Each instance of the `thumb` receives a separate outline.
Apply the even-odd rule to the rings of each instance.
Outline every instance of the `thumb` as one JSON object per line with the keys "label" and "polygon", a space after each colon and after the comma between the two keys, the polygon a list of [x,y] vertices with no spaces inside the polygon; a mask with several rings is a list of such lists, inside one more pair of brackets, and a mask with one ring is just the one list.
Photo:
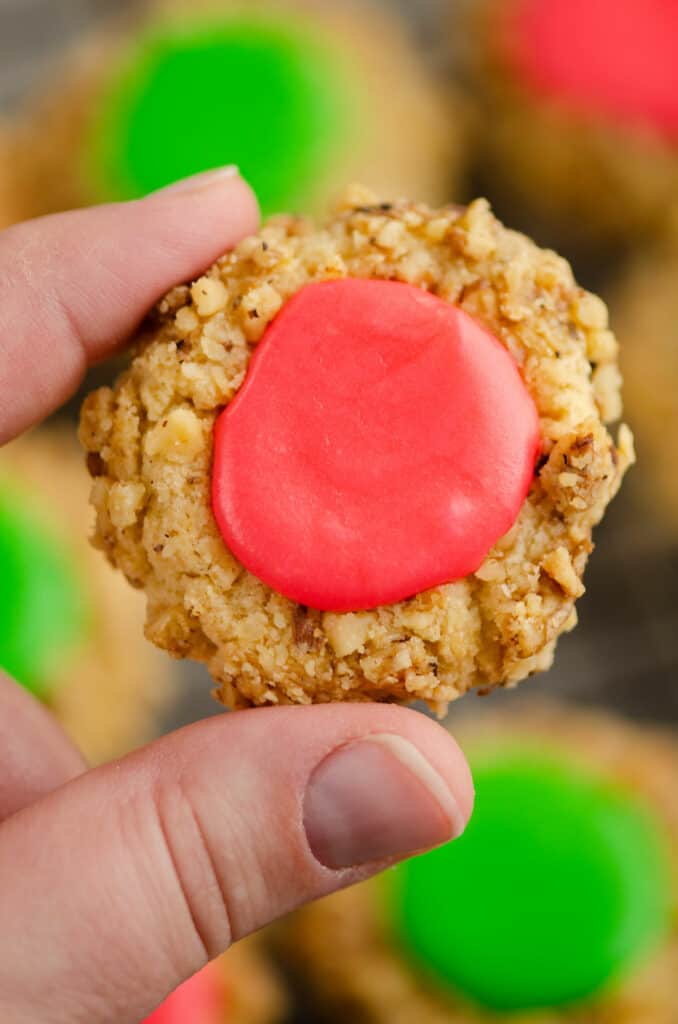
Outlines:
{"label": "thumb", "polygon": [[180,983],[230,944],[296,906],[377,872],[398,858],[449,840],[461,832],[471,811],[472,785],[461,752],[443,729],[416,712],[378,705],[260,709],[223,716],[185,729],[118,763],[82,776],[8,819],[0,829],[0,1019],[27,1024],[137,1024]]}

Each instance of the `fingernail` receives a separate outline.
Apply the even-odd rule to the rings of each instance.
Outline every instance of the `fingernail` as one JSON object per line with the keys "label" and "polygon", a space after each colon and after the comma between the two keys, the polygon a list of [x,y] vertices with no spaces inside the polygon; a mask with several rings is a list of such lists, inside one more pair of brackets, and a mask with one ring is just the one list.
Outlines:
{"label": "fingernail", "polygon": [[309,845],[316,859],[329,868],[337,869],[357,866],[380,860],[398,858],[434,847],[457,837],[465,828],[465,818],[449,786],[413,744],[398,735],[380,734],[347,744],[330,754],[316,769],[307,788],[304,805],[304,824]]}
{"label": "fingernail", "polygon": [[240,173],[237,165],[229,165],[219,168],[211,169],[177,181],[156,191],[152,195],[199,191],[217,184],[226,179],[238,177]]}

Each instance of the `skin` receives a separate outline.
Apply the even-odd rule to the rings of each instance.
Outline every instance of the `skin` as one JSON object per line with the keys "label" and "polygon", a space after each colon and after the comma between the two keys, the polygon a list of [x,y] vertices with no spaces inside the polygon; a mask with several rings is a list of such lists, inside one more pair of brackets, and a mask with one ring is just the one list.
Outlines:
{"label": "skin", "polygon": [[[10,679],[0,677],[0,1018],[19,1024],[133,1024],[142,1020],[177,986],[232,943],[302,903],[370,876],[407,854],[448,840],[461,832],[471,812],[473,789],[467,766],[456,744],[443,729],[418,713],[395,707],[364,705],[260,709],[221,716],[176,732],[119,762],[91,771],[48,714]],[[0,444],[47,416],[75,391],[86,368],[122,347],[152,303],[177,281],[195,278],[223,251],[257,228],[258,214],[253,194],[232,169],[185,182],[143,200],[60,215],[13,227],[0,235]]]}

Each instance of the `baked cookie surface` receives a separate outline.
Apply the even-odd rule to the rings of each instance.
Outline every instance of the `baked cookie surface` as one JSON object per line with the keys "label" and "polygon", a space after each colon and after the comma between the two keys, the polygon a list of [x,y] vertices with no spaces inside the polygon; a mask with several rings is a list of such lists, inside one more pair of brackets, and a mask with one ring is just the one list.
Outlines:
{"label": "baked cookie surface", "polygon": [[[355,188],[324,228],[291,217],[278,217],[217,262],[195,285],[177,287],[160,303],[128,369],[113,387],[90,394],[83,407],[80,433],[93,477],[92,499],[97,512],[95,542],[148,598],[147,636],[174,655],[204,661],[217,683],[217,696],[228,705],[325,702],[336,700],[425,700],[439,709],[474,686],[509,685],[551,664],[556,638],[575,623],[574,601],[583,593],[582,574],[592,546],[591,534],[633,458],[631,434],[622,426],[616,443],[604,425],[621,413],[617,345],[602,301],[577,287],[567,262],[499,224],[482,199],[467,207],[436,210],[406,202],[380,204],[373,195]],[[242,567],[223,543],[211,506],[213,434],[217,419],[242,386],[251,357],[278,312],[308,283],[352,278],[397,281],[419,288],[462,310],[489,331],[511,355],[538,413],[541,453],[533,479],[514,525],[493,547],[475,573],[391,605],[347,613],[314,610],[283,597]]]}
{"label": "baked cookie surface", "polygon": [[[472,979],[487,985],[484,996],[506,997],[506,964],[512,965],[524,984],[520,1002],[504,1007],[465,996],[425,955],[394,929],[392,876],[422,869],[425,862],[445,853],[425,855],[383,876],[310,905],[281,922],[275,937],[286,964],[312,994],[317,1018],[322,1021],[358,1020],[367,1024],[509,1024],[670,1024],[678,1013],[675,979],[678,964],[678,806],[672,781],[678,767],[678,749],[671,735],[653,727],[638,727],[609,714],[577,711],[572,705],[523,703],[515,712],[461,716],[453,730],[474,765],[479,755],[500,758],[517,749],[544,762],[555,756],[574,778],[582,771],[649,815],[647,831],[657,830],[663,849],[662,881],[665,921],[648,945],[607,982],[581,999],[558,1004],[542,999],[544,978],[556,987],[572,981],[572,961],[595,961],[599,939],[596,894],[581,910],[582,933],[563,960],[548,912],[542,917],[536,937],[520,921],[520,900],[525,897],[525,919],[534,924],[530,895],[530,869],[545,907],[552,909],[548,895],[573,883],[567,869],[545,881],[539,862],[543,857],[552,870],[557,849],[548,842],[556,836],[569,863],[575,862],[587,837],[584,830],[575,837],[559,832],[556,807],[540,807],[542,823],[530,822],[517,786],[501,820],[512,819],[522,829],[528,823],[532,853],[522,871],[495,846],[463,876],[470,893],[468,901],[453,870],[469,863],[451,843],[447,879],[430,874],[428,899],[444,909],[445,933],[429,922],[428,934],[435,935],[443,962],[448,946],[459,977],[459,962],[476,955]],[[498,884],[488,881],[500,909],[507,914],[514,934],[510,948],[504,941],[507,925],[501,914],[493,922],[479,887],[489,861],[493,861]],[[466,908],[475,903],[486,953],[478,961],[474,932],[469,954],[458,951],[468,945]],[[644,909],[652,900],[639,859],[634,870]],[[479,778],[475,816],[480,826],[487,815],[486,792]],[[606,812],[600,834],[610,836],[616,833]],[[500,893],[508,886],[517,892],[516,902]],[[516,835],[508,827],[506,847],[511,850]],[[475,855],[481,852],[479,842],[469,834]],[[516,995],[515,974],[509,981],[511,994]],[[569,892],[574,904],[583,894]]]}

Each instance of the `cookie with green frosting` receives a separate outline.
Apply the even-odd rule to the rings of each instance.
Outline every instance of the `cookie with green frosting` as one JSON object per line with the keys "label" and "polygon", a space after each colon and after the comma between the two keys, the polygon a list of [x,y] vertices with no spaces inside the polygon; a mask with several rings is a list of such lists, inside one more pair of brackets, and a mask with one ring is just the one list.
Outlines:
{"label": "cookie with green frosting", "polygon": [[0,635],[0,667],[37,696],[44,699],[50,696],[55,682],[77,656],[77,652],[88,636],[88,617],[85,588],[72,553],[66,548],[56,532],[35,511],[19,486],[0,477],[0,619],[3,625]]}
{"label": "cookie with green frosting", "polygon": [[0,668],[44,703],[89,762],[100,763],[123,754],[152,738],[175,691],[169,664],[143,637],[143,599],[129,588],[89,544],[88,477],[76,439],[68,431],[52,426],[14,440],[0,450]]}
{"label": "cookie with green frosting", "polygon": [[480,715],[455,730],[470,756],[476,784],[476,808],[466,833],[457,841],[405,863],[362,886],[335,895],[295,914],[277,933],[280,951],[312,995],[321,1020],[359,1020],[365,1024],[500,1024],[663,1024],[678,1019],[678,799],[678,743],[660,730],[638,727],[603,713],[578,712],[568,706],[526,704],[510,714]]}
{"label": "cookie with green frosting", "polygon": [[324,211],[348,182],[362,181],[392,199],[411,194],[437,204],[457,198],[466,162],[464,100],[440,88],[403,22],[381,5],[308,3],[298,0],[150,0],[133,16],[112,22],[105,31],[83,40],[29,102],[0,128],[0,225],[48,213],[100,202],[135,199],[185,176],[234,163],[255,188],[264,214]]}
{"label": "cookie with green frosting", "polygon": [[156,23],[140,34],[111,71],[92,116],[87,152],[93,184],[103,199],[134,199],[197,172],[235,163],[254,188],[264,213],[298,207],[326,175],[340,149],[359,133],[360,105],[355,100],[348,56],[296,17],[256,13]]}
{"label": "cookie with green frosting", "polygon": [[664,831],[644,803],[617,786],[536,748],[527,752],[508,747],[472,762],[476,787],[476,810],[465,835],[457,842],[405,863],[389,876],[385,893],[386,911],[401,946],[414,965],[445,986],[481,1006],[498,1011],[522,1011],[567,1006],[589,999],[627,973],[662,941],[669,923],[671,891]]}

